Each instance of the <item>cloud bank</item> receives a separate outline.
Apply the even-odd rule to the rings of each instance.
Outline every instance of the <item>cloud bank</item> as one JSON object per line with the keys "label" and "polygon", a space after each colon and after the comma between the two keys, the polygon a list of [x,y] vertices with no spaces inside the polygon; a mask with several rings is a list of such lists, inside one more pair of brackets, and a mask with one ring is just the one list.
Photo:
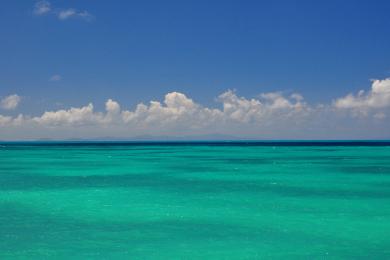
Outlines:
{"label": "cloud bank", "polygon": [[[121,108],[125,107],[112,99],[107,100],[104,111],[96,111],[93,104],[54,111],[47,111],[39,116],[31,116],[22,114],[15,116],[0,115],[0,139],[71,138],[84,138],[107,137],[129,138],[139,135],[176,136],[205,135],[217,133],[245,138],[266,139],[334,139],[375,138],[390,138],[390,125],[386,118],[390,111],[390,79],[383,80],[374,80],[370,90],[348,95],[337,99],[327,104],[310,105],[305,100],[303,96],[297,93],[287,96],[280,92],[264,93],[257,98],[245,98],[230,90],[219,95],[216,107],[208,107],[201,105],[182,93],[172,92],[165,95],[163,101],[151,101],[146,104],[140,103],[132,110]],[[15,109],[20,100],[12,102],[18,95],[12,95],[2,100],[2,104],[9,109]]]}

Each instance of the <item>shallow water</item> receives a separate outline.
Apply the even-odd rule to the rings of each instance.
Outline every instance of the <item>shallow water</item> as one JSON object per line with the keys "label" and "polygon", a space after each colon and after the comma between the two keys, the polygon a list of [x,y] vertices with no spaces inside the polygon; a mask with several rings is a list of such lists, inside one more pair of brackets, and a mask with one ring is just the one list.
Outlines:
{"label": "shallow water", "polygon": [[211,145],[203,144],[191,145],[147,144],[99,145],[93,144],[63,145],[59,143],[50,145],[18,144],[1,144],[0,149],[0,259],[66,258],[87,259],[93,258],[126,259],[229,259],[280,258],[316,259],[359,258],[381,259],[390,258],[390,146],[299,146]]}

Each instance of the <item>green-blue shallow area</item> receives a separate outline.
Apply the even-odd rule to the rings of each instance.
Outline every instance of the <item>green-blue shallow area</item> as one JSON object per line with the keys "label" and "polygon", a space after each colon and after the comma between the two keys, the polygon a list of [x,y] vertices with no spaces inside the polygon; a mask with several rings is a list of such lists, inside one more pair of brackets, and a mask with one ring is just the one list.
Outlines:
{"label": "green-blue shallow area", "polygon": [[390,144],[385,142],[349,143],[282,143],[255,144],[251,142],[193,143],[29,143],[0,143],[0,259],[7,259],[209,259],[346,259],[351,258],[390,259]]}

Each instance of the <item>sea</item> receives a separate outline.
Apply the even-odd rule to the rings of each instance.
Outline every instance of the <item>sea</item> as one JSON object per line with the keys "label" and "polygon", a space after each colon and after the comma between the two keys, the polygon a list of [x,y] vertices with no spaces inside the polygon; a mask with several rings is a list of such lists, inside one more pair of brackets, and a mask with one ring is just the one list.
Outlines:
{"label": "sea", "polygon": [[390,259],[390,141],[209,141],[181,142],[0,142],[0,259]]}

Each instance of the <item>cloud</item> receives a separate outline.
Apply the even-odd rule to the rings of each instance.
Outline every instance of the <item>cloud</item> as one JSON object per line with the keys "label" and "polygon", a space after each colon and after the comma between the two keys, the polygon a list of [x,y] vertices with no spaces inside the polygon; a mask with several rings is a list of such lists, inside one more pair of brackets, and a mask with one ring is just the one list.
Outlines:
{"label": "cloud", "polygon": [[138,104],[134,111],[122,111],[122,119],[124,123],[146,128],[151,127],[163,127],[167,129],[178,128],[176,129],[185,128],[191,129],[194,128],[199,128],[203,126],[208,125],[221,119],[222,113],[220,110],[216,109],[206,108],[196,103],[185,95],[178,92],[172,92],[165,95],[164,102],[162,103],[155,101],[151,101],[149,105]]}
{"label": "cloud", "polygon": [[6,116],[0,115],[0,126],[6,126],[8,125],[12,122],[13,118],[9,116]]}
{"label": "cloud", "polygon": [[65,20],[71,17],[77,15],[76,10],[72,9],[65,9],[67,10],[63,10],[58,13],[58,18],[61,20]]}
{"label": "cloud", "polygon": [[35,3],[33,13],[36,15],[43,15],[49,13],[51,10],[51,5],[48,1],[42,0],[44,1],[39,1]]}
{"label": "cloud", "polygon": [[62,80],[62,76],[57,74],[52,76],[49,78],[49,81],[58,81]]}
{"label": "cloud", "polygon": [[[373,81],[370,91],[356,95],[348,95],[328,104],[311,105],[306,102],[303,96],[297,93],[290,95],[285,95],[281,92],[273,92],[260,94],[257,98],[248,98],[240,96],[234,91],[229,90],[218,96],[216,107],[203,106],[181,92],[171,92],[166,94],[162,101],[153,100],[147,103],[140,103],[133,109],[127,109],[112,98],[106,101],[104,111],[96,111],[94,105],[90,103],[84,106],[45,112],[38,116],[20,115],[13,117],[4,115],[0,116],[0,123],[2,127],[0,138],[40,138],[45,137],[60,138],[89,138],[95,136],[129,137],[137,135],[171,135],[175,136],[186,135],[218,133],[222,134],[255,138],[303,139],[340,138],[348,139],[355,138],[390,138],[390,123],[386,119],[389,112],[388,97],[389,79]],[[363,117],[356,118],[355,109],[371,110]]]}
{"label": "cloud", "polygon": [[386,114],[382,112],[381,112],[374,114],[374,118],[379,119],[381,120],[386,118]]}
{"label": "cloud", "polygon": [[[372,111],[380,109],[390,108],[390,78],[382,80],[373,80],[371,88],[367,93],[363,90],[360,90],[356,95],[350,94],[342,98],[337,99],[334,103],[334,106],[339,109],[347,109],[352,111],[357,114],[366,115]],[[383,118],[386,116],[379,116]]]}
{"label": "cloud", "polygon": [[236,121],[247,123],[250,122],[260,122],[270,117],[278,115],[279,116],[291,116],[299,112],[303,114],[309,110],[301,95],[295,94],[289,98],[285,97],[279,92],[264,93],[260,95],[261,99],[247,99],[243,97],[238,97],[234,92],[229,90],[219,96],[219,100],[223,103],[223,112],[224,116]]}
{"label": "cloud", "polygon": [[62,10],[57,14],[58,19],[62,20],[66,20],[70,18],[81,18],[87,21],[91,21],[93,18],[93,17],[89,12],[85,11],[77,11],[76,9],[70,8],[68,9]]}
{"label": "cloud", "polygon": [[36,122],[43,125],[50,126],[54,126],[69,125],[78,126],[95,124],[100,122],[101,113],[94,113],[94,108],[92,102],[86,106],[79,108],[71,108],[68,110],[62,110],[45,112],[42,116],[32,118],[32,121]]}
{"label": "cloud", "polygon": [[53,127],[54,126],[74,126],[97,125],[102,125],[111,123],[115,119],[120,116],[120,105],[115,101],[111,99],[108,99],[105,105],[106,109],[106,113],[94,111],[94,107],[92,103],[89,103],[88,105],[78,108],[71,108],[67,110],[48,111],[38,117],[33,117],[31,120],[41,125]]}
{"label": "cloud", "polygon": [[81,11],[77,13],[77,16],[87,21],[92,21],[94,18],[94,16],[87,11],[83,10],[85,11]]}
{"label": "cloud", "polygon": [[21,101],[21,97],[15,94],[11,95],[10,95],[4,98],[0,101],[0,107],[6,110],[12,110],[16,109],[20,102]]}
{"label": "cloud", "polygon": [[111,100],[113,99],[108,99],[105,105],[106,111],[111,114],[118,114],[120,111],[120,106],[118,102]]}
{"label": "cloud", "polygon": [[58,13],[58,15],[57,15],[60,20],[66,20],[70,18],[81,18],[87,21],[91,21],[93,18],[93,17],[89,12],[85,11],[78,11],[74,9],[70,8],[70,9],[63,10]]}
{"label": "cloud", "polygon": [[57,14],[58,19],[62,20],[66,20],[72,18],[81,18],[87,21],[91,21],[93,18],[93,17],[89,12],[85,11],[77,11],[76,9],[70,8],[68,9],[62,10]]}
{"label": "cloud", "polygon": [[67,20],[71,18],[80,18],[87,21],[92,21],[94,17],[94,16],[87,11],[86,10],[82,11],[80,11],[74,8],[64,8],[66,9],[60,8],[52,9],[51,6],[50,2],[46,1],[38,1],[34,6],[33,14],[38,15],[50,14],[55,15],[60,20]]}

